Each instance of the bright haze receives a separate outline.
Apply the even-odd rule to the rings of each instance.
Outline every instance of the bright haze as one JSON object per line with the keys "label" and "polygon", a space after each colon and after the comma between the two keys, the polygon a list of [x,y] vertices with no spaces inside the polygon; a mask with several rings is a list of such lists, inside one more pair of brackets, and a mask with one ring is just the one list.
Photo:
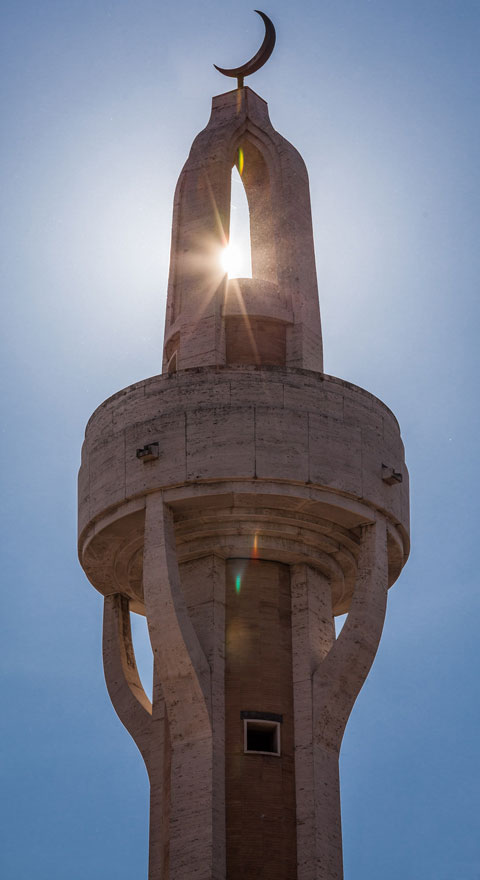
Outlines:
{"label": "bright haze", "polygon": [[[264,37],[261,19],[241,4],[111,0],[6,0],[2,7],[2,373],[2,536],[3,552],[1,877],[5,880],[122,880],[147,877],[148,783],[137,748],[114,714],[104,685],[101,661],[101,598],[88,583],[76,560],[76,478],[84,426],[94,407],[122,387],[160,372],[174,186],[192,141],[208,120],[211,96],[235,86],[212,66],[235,67],[253,55]],[[268,101],[273,125],[301,151],[309,171],[327,372],[367,388],[393,409],[401,425],[411,478],[412,555],[391,593],[385,631],[376,661],[346,729],[341,762],[345,880],[480,880],[479,795],[478,588],[478,375],[480,186],[479,177],[480,5],[476,2],[330,0],[265,6],[277,29],[277,46],[268,64],[245,82]],[[138,619],[135,630],[141,668],[148,677],[146,636]],[[232,212],[242,215],[239,181],[235,181]]]}

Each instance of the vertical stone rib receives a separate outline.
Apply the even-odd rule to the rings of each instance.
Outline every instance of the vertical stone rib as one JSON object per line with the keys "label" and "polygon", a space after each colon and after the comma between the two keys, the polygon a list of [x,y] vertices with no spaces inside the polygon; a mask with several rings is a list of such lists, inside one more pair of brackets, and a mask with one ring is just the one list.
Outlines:
{"label": "vertical stone rib", "polygon": [[211,880],[213,848],[212,726],[210,720],[210,670],[188,614],[181,587],[177,561],[172,512],[164,505],[161,493],[147,496],[144,553],[144,594],[151,642],[167,710],[171,748],[171,774],[169,870],[169,880]]}
{"label": "vertical stone rib", "polygon": [[226,880],[226,832],[225,809],[225,600],[225,560],[214,555],[213,562],[213,611],[214,615],[213,630],[214,650],[212,664],[213,771],[213,830],[214,842],[212,880]]}
{"label": "vertical stone rib", "polygon": [[355,589],[349,613],[340,635],[325,658],[315,670],[313,678],[313,744],[316,824],[315,861],[316,867],[315,880],[342,880],[343,874],[339,774],[338,764],[340,748],[345,726],[355,701],[372,665],[382,632],[386,608],[386,598],[388,583],[388,571],[386,523],[379,517],[374,525],[365,527],[361,548]]}
{"label": "vertical stone rib", "polygon": [[165,703],[158,671],[158,664],[154,662],[152,728],[148,767],[150,786],[149,864],[149,880],[168,880],[169,874],[169,829],[170,807],[170,774],[171,770],[170,749],[170,741]]}
{"label": "vertical stone rib", "polygon": [[[341,821],[339,770],[339,756],[337,751],[327,748],[314,737],[314,772],[316,825],[314,861],[315,869],[314,880],[343,880],[342,834]],[[314,709],[314,719],[318,721],[317,714]]]}
{"label": "vertical stone rib", "polygon": [[335,638],[331,601],[331,591],[329,581],[320,573],[304,563],[291,566],[293,674],[295,725],[295,764],[297,831],[297,880],[316,880],[315,856],[317,825],[316,815],[313,743],[313,719],[312,678],[314,670],[330,650]]}
{"label": "vertical stone rib", "polygon": [[344,730],[355,701],[372,665],[382,633],[386,610],[388,578],[387,534],[385,520],[379,517],[373,525],[364,527],[354,593],[346,622],[332,649],[314,674],[314,699],[317,709],[318,725],[317,734],[327,746],[339,750]]}
{"label": "vertical stone rib", "polygon": [[209,554],[179,564],[182,590],[191,620],[203,651],[211,668],[213,776],[213,832],[214,844],[212,874],[213,880],[222,880],[225,876],[225,703],[224,681],[225,661],[225,560],[214,554]]}
{"label": "vertical stone rib", "polygon": [[137,745],[148,767],[148,759],[152,722],[152,706],[142,686],[136,664],[131,633],[128,599],[118,594],[106,596],[104,603],[103,638],[103,658],[105,678],[108,692],[117,714]]}

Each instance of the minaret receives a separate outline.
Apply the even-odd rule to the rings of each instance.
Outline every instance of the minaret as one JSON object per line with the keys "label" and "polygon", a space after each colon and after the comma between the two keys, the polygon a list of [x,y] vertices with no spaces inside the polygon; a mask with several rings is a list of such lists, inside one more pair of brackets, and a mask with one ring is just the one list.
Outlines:
{"label": "minaret", "polygon": [[[87,426],[79,478],[79,556],[89,580],[105,597],[103,654],[107,686],[114,708],[143,755],[151,785],[149,880],[339,880],[343,877],[338,761],[345,724],[375,656],[383,627],[388,589],[397,578],[408,556],[408,477],[398,423],[388,407],[365,390],[323,373],[321,334],[307,170],[297,150],[272,128],[265,100],[241,85],[213,99],[210,121],[194,142],[175,193],[163,373],[120,391],[96,409]],[[220,253],[229,236],[231,169],[238,163],[250,208],[252,278],[228,280],[220,267]],[[153,701],[148,700],[138,676],[130,632],[130,610],[146,615],[154,658]],[[335,638],[334,615],[349,613],[339,637]]]}

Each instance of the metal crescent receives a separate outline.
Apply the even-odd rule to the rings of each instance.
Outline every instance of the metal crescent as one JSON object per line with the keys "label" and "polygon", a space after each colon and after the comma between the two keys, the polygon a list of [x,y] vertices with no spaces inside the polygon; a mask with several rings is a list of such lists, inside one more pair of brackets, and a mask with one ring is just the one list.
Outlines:
{"label": "metal crescent", "polygon": [[276,37],[275,27],[266,14],[259,10],[253,10],[262,17],[265,27],[265,36],[262,45],[256,54],[248,61],[240,67],[233,69],[224,69],[214,64],[214,67],[221,73],[227,76],[241,78],[255,72],[264,65],[272,53],[275,45]]}

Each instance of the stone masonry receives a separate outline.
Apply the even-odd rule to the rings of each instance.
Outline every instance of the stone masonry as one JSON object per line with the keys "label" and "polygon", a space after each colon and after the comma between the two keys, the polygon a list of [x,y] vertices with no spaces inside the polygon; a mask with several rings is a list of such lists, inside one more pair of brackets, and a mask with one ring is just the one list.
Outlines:
{"label": "stone masonry", "polygon": [[[149,880],[339,880],[343,878],[338,760],[345,725],[374,658],[382,632],[388,589],[399,576],[409,552],[409,479],[398,424],[390,410],[369,392],[323,373],[321,333],[307,172],[299,153],[271,126],[266,103],[248,87],[214,97],[209,124],[196,138],[178,182],[175,198],[162,374],[120,391],[96,409],[87,426],[79,478],[79,557],[90,582],[105,596],[103,653],[106,682],[113,706],[143,755],[151,786]],[[240,157],[250,213],[253,279],[228,279],[220,267],[220,251],[229,239],[231,169]],[[146,696],[137,671],[130,630],[130,612],[146,615],[154,659],[153,701]],[[335,639],[334,616],[348,612],[345,624]]]}

